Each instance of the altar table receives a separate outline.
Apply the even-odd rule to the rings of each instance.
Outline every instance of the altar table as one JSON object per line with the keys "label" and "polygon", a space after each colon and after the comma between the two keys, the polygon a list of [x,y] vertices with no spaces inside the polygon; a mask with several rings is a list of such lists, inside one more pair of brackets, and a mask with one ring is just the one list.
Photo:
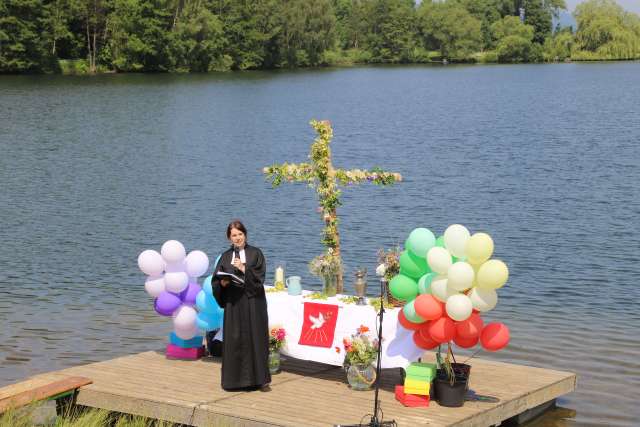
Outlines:
{"label": "altar table", "polygon": [[[302,295],[291,296],[284,292],[267,292],[269,327],[280,326],[286,330],[286,342],[280,353],[299,359],[309,360],[342,367],[345,354],[342,340],[354,334],[361,325],[369,328],[368,334],[373,338],[377,338],[377,311],[373,306],[342,302],[340,298],[346,296],[340,295],[323,300],[315,300],[304,296],[313,293],[309,291],[303,291]],[[382,336],[382,368],[406,367],[421,356],[423,351],[414,344],[412,336],[413,331],[406,330],[398,324],[398,313],[401,308],[386,308],[384,314]],[[299,344],[303,327],[305,302],[323,304],[338,305],[336,326],[332,342],[329,348]]]}

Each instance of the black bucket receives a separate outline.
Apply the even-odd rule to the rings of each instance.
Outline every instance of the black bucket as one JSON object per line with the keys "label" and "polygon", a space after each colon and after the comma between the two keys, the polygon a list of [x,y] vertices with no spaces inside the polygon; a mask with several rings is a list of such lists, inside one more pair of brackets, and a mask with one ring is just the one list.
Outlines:
{"label": "black bucket", "polygon": [[467,378],[461,376],[457,376],[454,384],[452,385],[446,377],[443,378],[439,375],[434,381],[434,392],[436,400],[441,406],[448,407],[459,407],[463,406],[468,385],[468,381]]}

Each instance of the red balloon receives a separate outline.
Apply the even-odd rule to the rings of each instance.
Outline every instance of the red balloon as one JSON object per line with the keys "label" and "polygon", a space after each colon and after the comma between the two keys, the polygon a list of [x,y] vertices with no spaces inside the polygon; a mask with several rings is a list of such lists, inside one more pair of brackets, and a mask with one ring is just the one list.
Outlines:
{"label": "red balloon", "polygon": [[485,326],[482,331],[480,337],[481,344],[484,349],[490,351],[497,351],[503,348],[508,344],[510,337],[509,330],[507,326],[499,322],[491,323]]}
{"label": "red balloon", "polygon": [[470,317],[463,321],[457,322],[456,326],[457,334],[462,338],[470,339],[479,337],[481,331],[484,325],[483,321],[479,314],[473,312]]}
{"label": "red balloon", "polygon": [[429,334],[433,340],[439,343],[444,343],[450,341],[455,337],[456,333],[456,329],[454,321],[446,317],[442,317],[434,321],[430,322],[429,329]]}
{"label": "red balloon", "polygon": [[398,313],[398,320],[402,327],[409,330],[417,330],[422,327],[423,323],[418,324],[416,323],[411,322],[405,317],[402,309],[400,309]]}
{"label": "red balloon", "polygon": [[473,347],[477,344],[479,340],[479,336],[477,334],[475,337],[469,338],[464,338],[459,335],[453,339],[453,342],[457,345],[462,348],[469,348]]}
{"label": "red balloon", "polygon": [[443,316],[444,308],[444,304],[436,299],[433,295],[427,294],[420,294],[414,301],[414,307],[417,314],[421,317],[427,320],[435,320]]}
{"label": "red balloon", "polygon": [[425,350],[429,350],[434,348],[438,346],[439,344],[430,338],[426,339],[421,329],[413,333],[413,340],[416,345],[420,348]]}

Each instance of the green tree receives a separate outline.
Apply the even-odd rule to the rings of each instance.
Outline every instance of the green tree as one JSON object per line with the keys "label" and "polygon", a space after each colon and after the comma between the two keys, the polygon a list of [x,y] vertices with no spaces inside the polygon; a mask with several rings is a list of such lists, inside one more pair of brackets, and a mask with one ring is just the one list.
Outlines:
{"label": "green tree", "polygon": [[575,42],[574,36],[571,29],[567,28],[557,32],[551,37],[547,38],[543,47],[544,53],[544,59],[548,61],[560,61],[571,58]]}
{"label": "green tree", "polygon": [[455,2],[435,3],[428,3],[424,2],[418,12],[420,28],[424,38],[425,46],[439,50],[443,57],[455,60],[464,60],[482,48],[482,38],[481,21],[470,14],[462,5]]}
{"label": "green tree", "polygon": [[491,43],[491,25],[498,20],[506,16],[515,14],[514,4],[514,0],[457,0],[457,2],[469,12],[472,16],[481,21],[481,27],[483,43],[483,47],[489,47]]}
{"label": "green tree", "polygon": [[[534,27],[534,35],[533,42],[543,44],[546,38],[550,36],[552,31],[552,22],[554,17],[558,18],[558,13],[560,9],[566,9],[565,0],[519,0],[519,7],[525,8],[525,23]],[[514,14],[519,14],[517,9]]]}
{"label": "green tree", "polygon": [[42,0],[0,0],[0,72],[6,73],[39,72],[51,71],[54,65],[52,62],[53,58],[44,41],[40,35],[46,31],[45,21],[47,15]]}
{"label": "green tree", "polygon": [[227,69],[231,64],[231,58],[224,55],[225,42],[222,24],[218,18],[199,1],[190,1],[181,11],[178,19],[174,18],[174,26],[171,32],[169,47],[173,69],[180,71],[191,71],[202,72]]}
{"label": "green tree", "polygon": [[512,16],[507,16],[491,25],[492,34],[499,62],[533,62],[542,60],[542,47],[538,44],[533,42],[535,30],[533,26],[522,23],[518,17]]}
{"label": "green tree", "polygon": [[640,57],[640,18],[636,15],[625,11],[614,0],[589,0],[577,6],[574,14],[578,27],[576,34],[576,49],[592,54],[587,59],[631,59]]}
{"label": "green tree", "polygon": [[416,12],[413,0],[372,0],[365,4],[365,19],[367,23],[365,41],[365,46],[371,53],[371,61],[376,62],[391,63],[408,62],[416,45],[417,31]]}

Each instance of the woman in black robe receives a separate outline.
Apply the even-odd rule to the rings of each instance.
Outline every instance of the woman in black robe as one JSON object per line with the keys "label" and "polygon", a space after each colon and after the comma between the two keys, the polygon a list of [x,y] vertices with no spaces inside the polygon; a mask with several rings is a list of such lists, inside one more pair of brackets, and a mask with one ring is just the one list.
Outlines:
{"label": "woman in black robe", "polygon": [[[213,293],[218,303],[224,310],[222,354],[222,388],[226,390],[257,389],[269,384],[271,380],[268,365],[269,341],[267,303],[263,285],[265,277],[265,259],[260,249],[246,244],[247,230],[240,221],[232,221],[227,228],[227,237],[233,245],[223,253],[212,278]],[[243,284],[224,276],[218,275],[219,272],[231,273],[245,280]]]}

